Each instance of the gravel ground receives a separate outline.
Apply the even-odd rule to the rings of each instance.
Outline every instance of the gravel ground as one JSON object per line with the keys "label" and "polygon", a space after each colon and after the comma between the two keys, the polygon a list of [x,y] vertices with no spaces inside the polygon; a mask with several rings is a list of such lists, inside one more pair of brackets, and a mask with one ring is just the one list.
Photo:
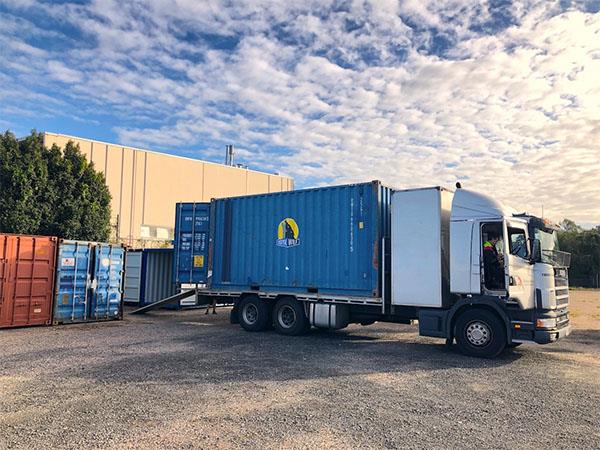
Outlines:
{"label": "gravel ground", "polygon": [[414,326],[379,324],[367,327],[355,326],[336,332],[314,331],[306,337],[283,337],[272,332],[248,333],[228,323],[227,309],[214,316],[197,311],[162,311],[143,316],[127,316],[123,322],[0,331],[0,448],[231,448],[398,448],[598,448],[600,441],[600,329],[577,329],[572,336],[552,346],[524,345],[492,361],[464,357],[444,347],[442,341],[419,337]]}

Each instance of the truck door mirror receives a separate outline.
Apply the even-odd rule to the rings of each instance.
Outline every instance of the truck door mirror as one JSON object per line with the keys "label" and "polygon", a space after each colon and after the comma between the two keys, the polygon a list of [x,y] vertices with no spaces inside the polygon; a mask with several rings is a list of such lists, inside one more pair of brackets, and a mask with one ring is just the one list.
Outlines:
{"label": "truck door mirror", "polygon": [[541,261],[541,243],[539,239],[532,239],[532,249],[531,262],[533,263]]}

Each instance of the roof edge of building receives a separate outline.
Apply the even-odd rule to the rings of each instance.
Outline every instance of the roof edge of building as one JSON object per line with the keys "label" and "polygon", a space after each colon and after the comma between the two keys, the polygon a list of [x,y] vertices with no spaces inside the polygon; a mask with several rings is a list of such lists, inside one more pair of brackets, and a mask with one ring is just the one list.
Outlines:
{"label": "roof edge of building", "polygon": [[68,138],[76,140],[80,140],[114,146],[118,147],[127,148],[134,150],[175,158],[215,165],[217,166],[240,170],[285,178],[287,178],[293,181],[293,177],[283,174],[266,172],[258,170],[227,165],[205,160],[193,158],[177,155],[146,149],[120,144],[107,142],[94,139],[70,135],[48,131],[43,131],[44,139],[44,145],[46,145],[46,140],[45,138],[46,134]]}

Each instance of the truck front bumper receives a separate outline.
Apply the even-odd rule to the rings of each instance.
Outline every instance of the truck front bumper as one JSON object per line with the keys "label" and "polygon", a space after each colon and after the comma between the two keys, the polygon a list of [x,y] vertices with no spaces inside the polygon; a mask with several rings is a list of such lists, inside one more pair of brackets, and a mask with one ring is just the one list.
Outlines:
{"label": "truck front bumper", "polygon": [[572,328],[570,324],[559,329],[551,330],[535,330],[534,335],[534,341],[539,344],[546,344],[554,342],[571,334]]}

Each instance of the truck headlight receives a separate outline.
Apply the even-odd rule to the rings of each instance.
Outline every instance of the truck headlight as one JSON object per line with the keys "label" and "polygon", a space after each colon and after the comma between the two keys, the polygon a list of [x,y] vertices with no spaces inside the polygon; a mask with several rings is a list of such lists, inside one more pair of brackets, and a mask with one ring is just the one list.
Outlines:
{"label": "truck headlight", "polygon": [[537,319],[536,322],[536,328],[555,328],[557,325],[557,319],[555,318],[548,318],[544,319]]}

